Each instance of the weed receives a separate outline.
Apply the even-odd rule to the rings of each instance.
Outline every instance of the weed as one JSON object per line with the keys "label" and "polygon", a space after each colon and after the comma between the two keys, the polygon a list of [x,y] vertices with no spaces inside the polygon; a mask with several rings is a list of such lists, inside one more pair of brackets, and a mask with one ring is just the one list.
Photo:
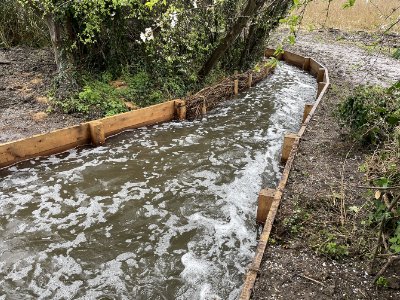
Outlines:
{"label": "weed", "polygon": [[309,214],[305,212],[301,209],[300,208],[296,208],[290,216],[283,219],[283,225],[291,235],[292,233],[293,235],[298,234],[304,230],[303,224],[309,219]]}
{"label": "weed", "polygon": [[384,276],[380,276],[376,281],[376,285],[382,287],[387,287],[388,285],[388,281]]}
{"label": "weed", "polygon": [[349,251],[348,246],[340,242],[336,235],[324,229],[324,230],[320,231],[319,236],[323,238],[324,239],[321,243],[320,239],[317,243],[318,244],[313,245],[317,253],[327,256],[333,259],[340,259],[344,257],[349,255]]}
{"label": "weed", "polygon": [[116,89],[107,83],[103,82],[100,80],[95,80],[93,81],[87,81],[82,90],[74,97],[60,101],[56,99],[54,102],[56,107],[61,108],[66,113],[78,113],[89,116],[93,118],[111,115],[127,111],[123,101],[119,96]]}
{"label": "weed", "polygon": [[346,245],[341,245],[335,242],[328,242],[328,243],[324,245],[324,246],[321,250],[321,252],[333,258],[337,259],[349,255],[348,248]]}

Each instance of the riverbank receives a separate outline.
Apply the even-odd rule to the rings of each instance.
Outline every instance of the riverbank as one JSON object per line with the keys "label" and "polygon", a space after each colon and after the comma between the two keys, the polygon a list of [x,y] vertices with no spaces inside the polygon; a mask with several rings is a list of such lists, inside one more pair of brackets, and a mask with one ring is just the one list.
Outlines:
{"label": "riverbank", "polygon": [[[385,275],[388,280],[388,288],[378,288],[372,284],[373,276],[367,275],[368,261],[367,257],[375,243],[376,237],[375,231],[361,224],[368,218],[367,203],[367,190],[354,187],[365,185],[363,174],[358,170],[368,151],[353,143],[345,132],[338,124],[334,111],[340,101],[353,90],[356,85],[365,84],[375,84],[387,86],[400,78],[400,61],[394,59],[385,54],[379,54],[369,46],[373,41],[372,36],[356,34],[352,35],[336,31],[319,33],[300,33],[298,42],[291,51],[316,58],[328,68],[331,80],[331,87],[309,125],[300,146],[277,216],[254,291],[253,299],[397,299],[400,295],[400,282],[399,265],[393,265]],[[398,46],[390,36],[380,44],[382,49]]]}

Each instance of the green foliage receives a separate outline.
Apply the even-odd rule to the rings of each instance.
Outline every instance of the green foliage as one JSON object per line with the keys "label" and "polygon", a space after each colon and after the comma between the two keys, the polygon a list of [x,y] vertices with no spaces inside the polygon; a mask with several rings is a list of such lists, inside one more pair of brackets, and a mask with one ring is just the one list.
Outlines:
{"label": "green foliage", "polygon": [[357,0],[348,0],[343,4],[343,8],[345,9],[348,8],[353,7],[356,1]]}
{"label": "green foliage", "polygon": [[384,276],[380,276],[376,281],[376,285],[382,287],[387,287],[388,285],[388,281]]}
{"label": "green foliage", "polygon": [[49,44],[49,37],[47,29],[42,19],[32,12],[33,11],[25,10],[16,0],[2,0],[0,6],[0,47],[6,47],[6,48],[18,45],[22,45],[36,47],[41,47]]}
{"label": "green foliage", "polygon": [[359,87],[355,89],[354,93],[342,102],[339,107],[338,112],[339,116],[345,125],[349,126],[354,137],[361,142],[368,144],[377,144],[386,141],[399,123],[400,119],[400,95],[399,90],[394,84],[393,87],[388,89],[377,87]]}
{"label": "green foliage", "polygon": [[393,54],[392,57],[396,59],[400,60],[400,48],[397,48]]}
{"label": "green foliage", "polygon": [[139,107],[144,107],[162,102],[168,99],[176,98],[187,92],[184,85],[179,79],[174,77],[168,78],[162,78],[161,82],[143,69],[135,74],[131,74],[128,69],[124,69],[122,73],[117,77],[109,72],[105,72],[100,76],[87,75],[84,77],[82,90],[73,97],[67,99],[54,101],[55,106],[59,108],[66,113],[79,113],[93,118],[107,116],[127,111],[125,102],[130,102]]}
{"label": "green foliage", "polygon": [[303,226],[304,222],[308,220],[309,216],[309,214],[305,212],[301,209],[297,207],[289,217],[284,218],[283,223],[284,226],[290,234],[298,234],[303,231],[304,227]]}
{"label": "green foliage", "polygon": [[326,236],[326,239],[322,244],[318,245],[317,250],[318,253],[322,254],[334,259],[340,259],[345,257],[349,255],[348,245],[345,245],[339,242],[339,241],[334,234],[327,232],[324,231],[320,233],[322,236]]}
{"label": "green foliage", "polygon": [[342,245],[338,244],[335,242],[329,242],[322,248],[322,252],[333,258],[337,258],[336,259],[349,255],[348,248],[346,245]]}
{"label": "green foliage", "polygon": [[[400,254],[400,221],[398,221],[397,224],[397,226],[392,237],[389,240],[390,245],[390,249],[396,254]],[[400,214],[400,210],[399,208],[399,212]]]}
{"label": "green foliage", "polygon": [[55,105],[60,108],[66,113],[78,113],[89,116],[92,118],[107,116],[127,111],[122,99],[118,97],[118,91],[107,83],[100,80],[96,80],[94,81],[87,81],[82,90],[74,97],[60,101],[56,101]]}

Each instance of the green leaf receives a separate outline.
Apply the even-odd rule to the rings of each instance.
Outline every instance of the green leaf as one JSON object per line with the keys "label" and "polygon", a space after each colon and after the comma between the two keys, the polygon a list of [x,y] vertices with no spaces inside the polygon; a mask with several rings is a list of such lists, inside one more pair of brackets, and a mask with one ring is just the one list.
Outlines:
{"label": "green leaf", "polygon": [[353,6],[354,6],[354,5],[356,1],[357,0],[348,0],[343,6],[344,9],[349,8]]}
{"label": "green leaf", "polygon": [[380,178],[376,180],[375,179],[375,183],[377,186],[387,188],[389,186],[390,182],[390,180],[388,178],[382,177]]}

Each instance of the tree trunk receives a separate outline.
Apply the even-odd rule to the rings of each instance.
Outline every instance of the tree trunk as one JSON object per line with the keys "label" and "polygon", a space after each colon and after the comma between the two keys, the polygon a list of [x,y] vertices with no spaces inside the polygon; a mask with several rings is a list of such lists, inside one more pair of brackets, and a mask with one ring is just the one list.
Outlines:
{"label": "tree trunk", "polygon": [[250,26],[249,31],[244,50],[241,55],[240,66],[245,61],[246,55],[250,55],[255,52],[258,47],[258,43],[279,23],[279,19],[284,15],[292,2],[291,0],[248,0],[246,6],[240,16],[229,30],[224,38],[220,42],[198,73],[199,80],[203,80],[210,72],[221,58],[232,46],[242,31],[247,25],[250,19],[253,19],[258,12],[267,4],[266,13],[265,13],[271,26],[265,28],[254,25],[254,24]]}
{"label": "tree trunk", "polygon": [[45,21],[49,31],[54,53],[57,70],[57,74],[56,83],[57,87],[56,94],[56,98],[63,99],[72,95],[79,87],[74,77],[75,69],[75,64],[73,54],[67,49],[69,32],[64,31],[69,28],[64,24],[58,21],[53,14],[46,14],[45,17]]}
{"label": "tree trunk", "polygon": [[262,23],[261,25],[257,23],[257,17],[255,16],[253,20],[253,24],[249,27],[249,32],[246,38],[245,45],[242,52],[239,64],[242,68],[246,68],[250,67],[251,62],[263,55],[264,49],[264,44],[269,35],[270,32],[279,25],[279,20],[284,17],[292,2],[292,0],[284,0],[277,3],[266,8],[260,21]]}
{"label": "tree trunk", "polygon": [[229,30],[225,37],[221,40],[219,44],[212,53],[201,69],[198,73],[199,80],[203,80],[207,76],[216,64],[225,53],[231,46],[235,41],[244,28],[247,24],[249,20],[254,14],[266,1],[248,0],[246,6],[240,16]]}

